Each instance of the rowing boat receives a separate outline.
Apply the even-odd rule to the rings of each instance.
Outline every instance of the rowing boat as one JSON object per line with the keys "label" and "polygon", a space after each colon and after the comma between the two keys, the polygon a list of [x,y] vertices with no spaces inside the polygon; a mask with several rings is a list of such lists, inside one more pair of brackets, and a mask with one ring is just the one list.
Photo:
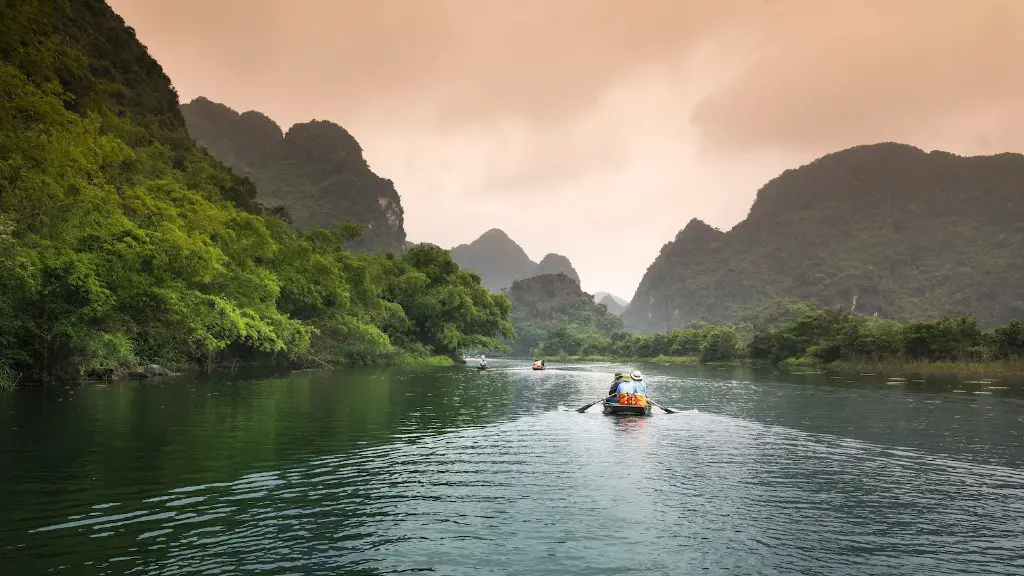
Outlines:
{"label": "rowing boat", "polygon": [[604,414],[621,415],[650,415],[652,408],[645,395],[641,394],[625,393],[620,393],[613,399],[611,396],[602,403]]}
{"label": "rowing boat", "polygon": [[625,405],[617,403],[605,402],[603,404],[603,414],[620,415],[650,415],[652,410],[651,405],[642,406],[630,405]]}

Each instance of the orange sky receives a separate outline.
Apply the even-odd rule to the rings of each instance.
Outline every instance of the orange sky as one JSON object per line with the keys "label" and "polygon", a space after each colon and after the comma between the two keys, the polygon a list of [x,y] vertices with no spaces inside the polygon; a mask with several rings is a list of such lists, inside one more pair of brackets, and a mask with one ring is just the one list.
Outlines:
{"label": "orange sky", "polygon": [[202,95],[240,110],[259,109],[286,127],[315,118],[341,123],[359,140],[374,171],[395,181],[403,202],[409,239],[449,246],[469,241],[491,227],[501,227],[537,261],[548,251],[567,255],[579,271],[585,291],[610,291],[628,299],[661,246],[694,216],[726,230],[744,217],[759,186],[784,170],[836,149],[880,141],[898,141],[967,155],[1024,150],[1024,1],[1008,0],[280,0],[109,0],[169,74],[183,101]]}

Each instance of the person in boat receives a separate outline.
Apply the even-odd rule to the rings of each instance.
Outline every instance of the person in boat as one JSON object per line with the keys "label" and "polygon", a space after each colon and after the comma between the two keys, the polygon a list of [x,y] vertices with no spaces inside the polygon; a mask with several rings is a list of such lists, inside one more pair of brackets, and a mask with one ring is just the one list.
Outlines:
{"label": "person in boat", "polygon": [[[647,406],[646,388],[642,380],[642,374],[635,370],[632,374],[623,375],[623,380],[618,386],[613,401],[619,404],[644,407]],[[639,381],[634,379],[634,375],[640,375]]]}
{"label": "person in boat", "polygon": [[546,365],[544,359],[540,360],[540,365],[542,368],[546,368]]}
{"label": "person in boat", "polygon": [[487,366],[487,361],[485,355],[481,355],[480,357],[479,366],[481,368],[486,368]]}
{"label": "person in boat", "polygon": [[608,396],[615,396],[617,393],[619,384],[623,382],[624,373],[620,372],[616,372],[614,375],[614,379],[608,392]]}
{"label": "person in boat", "polygon": [[647,391],[645,383],[643,381],[643,377],[642,373],[638,370],[631,372],[631,380],[633,383],[634,388],[636,388],[635,393],[640,395],[647,396]]}

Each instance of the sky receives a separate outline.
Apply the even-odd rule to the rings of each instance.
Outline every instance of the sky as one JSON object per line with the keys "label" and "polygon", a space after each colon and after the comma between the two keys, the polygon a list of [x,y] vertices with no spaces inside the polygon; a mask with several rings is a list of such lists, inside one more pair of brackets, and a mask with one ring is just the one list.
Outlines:
{"label": "sky", "polygon": [[549,251],[567,255],[579,272],[584,291],[607,291],[629,299],[661,248],[693,217],[726,231],[744,218],[760,186],[786,169],[797,167],[827,153],[860,144],[894,141],[966,155],[1024,151],[1024,2],[1013,0],[319,0],[108,0],[162,65],[184,102],[201,95],[241,111],[260,110],[285,128],[314,118],[340,123],[358,139],[374,172],[393,180],[402,199],[408,238],[449,247],[471,241],[490,228],[502,228],[537,262]]}

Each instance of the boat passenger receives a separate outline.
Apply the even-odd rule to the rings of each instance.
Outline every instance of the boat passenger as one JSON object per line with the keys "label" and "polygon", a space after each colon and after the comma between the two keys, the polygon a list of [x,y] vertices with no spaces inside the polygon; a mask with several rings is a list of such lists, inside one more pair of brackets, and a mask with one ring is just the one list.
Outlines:
{"label": "boat passenger", "polygon": [[643,381],[643,374],[638,370],[631,373],[631,379],[636,389],[635,393],[647,396],[647,391],[646,386]]}
{"label": "boat passenger", "polygon": [[481,355],[480,358],[479,366],[482,367],[486,368],[487,366],[487,361],[485,355]]}
{"label": "boat passenger", "polygon": [[626,393],[635,394],[637,393],[637,383],[634,383],[630,374],[626,374],[618,385],[616,391],[616,396]]}
{"label": "boat passenger", "polygon": [[615,372],[614,379],[609,390],[608,395],[613,396],[617,394],[618,386],[623,380],[624,373],[620,372]]}
{"label": "boat passenger", "polygon": [[[616,393],[614,397],[616,402],[620,404],[627,404],[633,406],[646,407],[648,403],[646,395],[646,388],[642,380],[642,375],[638,372],[634,372],[623,377],[623,381],[619,385]],[[640,375],[640,380],[634,382],[633,375],[636,374]]]}
{"label": "boat passenger", "polygon": [[540,363],[541,367],[546,367],[545,362],[543,359],[539,361],[541,362]]}

